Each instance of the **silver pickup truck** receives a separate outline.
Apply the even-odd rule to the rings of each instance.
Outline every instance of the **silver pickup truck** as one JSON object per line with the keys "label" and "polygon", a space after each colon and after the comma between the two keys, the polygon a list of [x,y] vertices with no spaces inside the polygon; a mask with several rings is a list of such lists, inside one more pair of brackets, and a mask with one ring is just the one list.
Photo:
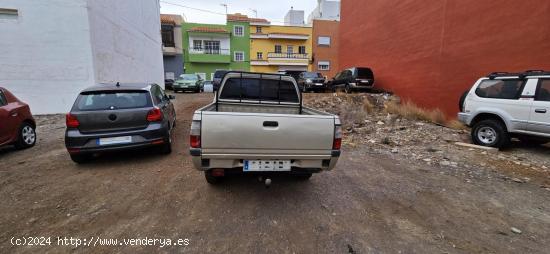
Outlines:
{"label": "silver pickup truck", "polygon": [[303,106],[300,92],[294,78],[285,75],[241,72],[228,72],[223,79],[212,103],[201,108],[194,112],[190,134],[190,152],[195,167],[199,170],[204,171],[207,182],[213,184],[220,182],[226,174],[234,173],[255,174],[265,178],[266,184],[271,181],[269,175],[284,172],[294,175],[300,179],[307,180],[314,173],[333,169],[340,155],[342,134],[340,121],[337,116]]}

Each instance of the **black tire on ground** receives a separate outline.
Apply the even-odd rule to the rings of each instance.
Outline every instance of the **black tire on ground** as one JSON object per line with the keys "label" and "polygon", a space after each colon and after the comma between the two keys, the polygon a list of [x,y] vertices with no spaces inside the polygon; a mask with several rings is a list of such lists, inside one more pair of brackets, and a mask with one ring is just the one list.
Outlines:
{"label": "black tire on ground", "polygon": [[546,139],[542,139],[533,137],[518,137],[519,140],[523,143],[528,145],[537,146],[545,144],[549,142],[550,141]]}
{"label": "black tire on ground", "polygon": [[476,123],[472,129],[471,136],[474,143],[478,145],[491,147],[502,148],[506,146],[510,143],[510,137],[506,129],[506,127],[501,121],[494,119],[487,119]]}
{"label": "black tire on ground", "polygon": [[91,155],[89,154],[71,154],[70,156],[72,161],[78,164],[81,164],[89,162],[91,158]]}
{"label": "black tire on ground", "polygon": [[351,93],[351,89],[349,85],[350,84],[346,84],[344,88],[345,93],[349,93],[347,94]]}
{"label": "black tire on ground", "polygon": [[214,185],[221,183],[223,181],[223,177],[215,176],[212,175],[212,170],[208,170],[204,172],[205,178],[208,183]]}
{"label": "black tire on ground", "polygon": [[470,91],[465,91],[461,96],[459,100],[459,108],[460,112],[463,112],[464,110],[464,103],[467,96],[469,92]]}
{"label": "black tire on ground", "polygon": [[18,133],[18,137],[14,144],[17,149],[24,149],[29,148],[35,145],[37,137],[35,129],[35,127],[31,124],[27,122],[23,122],[19,129]]}
{"label": "black tire on ground", "polygon": [[167,138],[165,139],[166,143],[162,145],[160,149],[160,153],[166,155],[171,154],[172,150],[172,143],[171,132],[172,128],[169,132],[168,130]]}
{"label": "black tire on ground", "polygon": [[312,175],[312,173],[301,173],[299,174],[295,174],[294,177],[298,180],[302,181],[306,181],[310,179]]}

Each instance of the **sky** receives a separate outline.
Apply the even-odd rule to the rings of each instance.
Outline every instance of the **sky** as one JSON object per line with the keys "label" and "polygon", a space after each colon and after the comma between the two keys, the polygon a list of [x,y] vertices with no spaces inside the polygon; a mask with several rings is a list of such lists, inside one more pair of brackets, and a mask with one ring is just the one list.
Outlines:
{"label": "sky", "polygon": [[[257,10],[257,17],[268,19],[273,24],[282,24],[286,13],[293,6],[295,10],[305,10],[304,20],[317,5],[317,0],[160,0],[161,6],[161,13],[166,14],[179,14],[185,17],[186,22],[201,23],[225,24],[226,20],[225,13],[225,7],[220,4],[228,4],[227,13],[239,13],[247,15],[250,17],[256,17],[256,15],[253,10]],[[186,6],[192,8],[186,8],[181,6]],[[195,10],[197,9],[206,10],[206,11]]]}

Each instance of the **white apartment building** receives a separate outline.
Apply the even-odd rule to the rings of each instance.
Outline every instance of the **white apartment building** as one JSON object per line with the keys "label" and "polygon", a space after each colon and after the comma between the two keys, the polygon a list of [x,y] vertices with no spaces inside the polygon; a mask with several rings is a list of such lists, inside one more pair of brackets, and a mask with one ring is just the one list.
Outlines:
{"label": "white apartment building", "polygon": [[334,20],[339,21],[340,19],[340,1],[336,1],[318,0],[318,3],[316,7],[310,14],[308,17],[308,24],[312,24],[313,19],[326,20]]}
{"label": "white apartment building", "polygon": [[33,114],[47,114],[68,112],[79,92],[86,87],[101,83],[132,82],[149,82],[164,85],[164,79],[159,0],[50,0],[46,1],[30,0],[1,0],[0,5],[0,29],[1,33],[0,46],[0,86],[5,87],[22,100],[30,104]]}

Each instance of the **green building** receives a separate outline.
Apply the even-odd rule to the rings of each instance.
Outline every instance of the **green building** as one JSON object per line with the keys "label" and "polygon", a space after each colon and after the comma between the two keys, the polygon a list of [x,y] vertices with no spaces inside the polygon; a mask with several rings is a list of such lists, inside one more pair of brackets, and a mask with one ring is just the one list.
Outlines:
{"label": "green building", "polygon": [[249,54],[250,48],[250,23],[248,18],[243,15],[236,14],[227,16],[227,25],[188,23],[182,23],[184,64],[184,73],[197,73],[207,80],[212,80],[215,70],[235,70],[250,71],[250,58]]}

